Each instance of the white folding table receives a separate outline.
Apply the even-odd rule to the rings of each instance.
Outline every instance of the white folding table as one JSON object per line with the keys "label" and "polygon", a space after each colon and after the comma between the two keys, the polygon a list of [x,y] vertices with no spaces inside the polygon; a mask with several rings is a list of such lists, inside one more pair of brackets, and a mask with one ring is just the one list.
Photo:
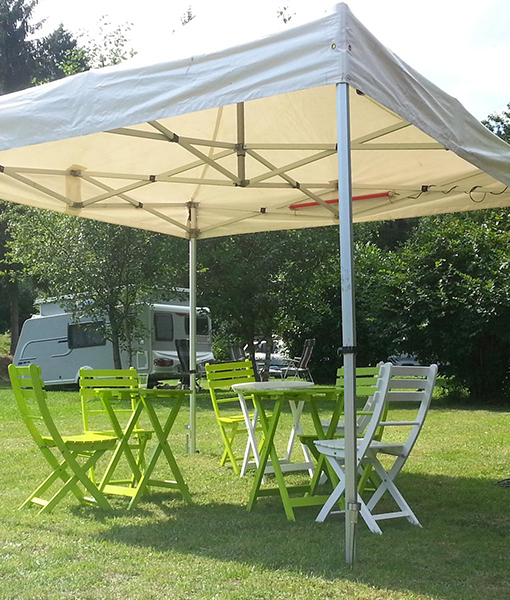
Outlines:
{"label": "white folding table", "polygon": [[[231,387],[238,395],[242,413],[244,417],[248,435],[248,439],[241,470],[241,477],[245,474],[247,469],[252,467],[257,468],[260,463],[260,458],[255,433],[257,425],[258,415],[256,406],[250,419],[250,412],[247,406],[244,392],[249,390],[248,396],[253,390],[263,391],[272,390],[289,390],[314,387],[314,383],[303,381],[267,381],[235,384]],[[314,471],[314,464],[307,445],[301,444],[305,462],[295,463],[291,462],[292,451],[295,443],[296,436],[303,433],[300,421],[304,406],[304,401],[290,401],[289,403],[293,416],[293,424],[289,437],[285,458],[278,459],[283,472],[301,471],[307,470],[312,478]],[[273,467],[269,464],[265,471],[266,474],[274,473]],[[249,460],[253,454],[254,462]]]}

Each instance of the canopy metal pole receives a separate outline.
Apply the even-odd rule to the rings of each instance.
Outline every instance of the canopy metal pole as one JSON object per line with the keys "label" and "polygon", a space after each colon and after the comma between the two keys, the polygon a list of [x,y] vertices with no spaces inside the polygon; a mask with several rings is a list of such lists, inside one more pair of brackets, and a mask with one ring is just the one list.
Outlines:
{"label": "canopy metal pole", "polygon": [[357,458],[356,431],[356,399],[355,380],[356,358],[355,301],[353,270],[353,240],[350,138],[349,87],[345,82],[336,85],[338,157],[340,253],[341,277],[342,336],[344,363],[345,465],[346,487],[345,491],[346,511],[345,533],[346,537],[346,563],[354,565],[356,550],[356,525],[358,517],[359,507],[357,500],[357,475],[356,462]]}
{"label": "canopy metal pole", "polygon": [[190,311],[189,315],[190,361],[190,386],[191,390],[190,403],[190,454],[196,453],[196,205],[190,201],[189,205],[190,217],[191,233],[189,244],[189,303]]}

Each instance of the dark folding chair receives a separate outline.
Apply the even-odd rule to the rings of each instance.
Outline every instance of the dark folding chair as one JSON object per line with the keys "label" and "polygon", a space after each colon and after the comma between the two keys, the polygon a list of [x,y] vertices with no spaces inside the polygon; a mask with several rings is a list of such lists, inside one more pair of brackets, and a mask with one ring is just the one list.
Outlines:
{"label": "dark folding chair", "polygon": [[230,345],[229,348],[230,357],[232,361],[237,362],[245,360],[245,353],[242,346],[240,345]]}
{"label": "dark folding chair", "polygon": [[286,368],[282,375],[283,379],[287,378],[290,373],[298,376],[298,378],[303,378],[313,382],[313,378],[309,369],[309,364],[315,343],[316,339],[307,339],[304,343],[303,351],[301,356],[290,359]]}
{"label": "dark folding chair", "polygon": [[[190,389],[190,380],[191,376],[190,367],[190,348],[189,339],[176,339],[175,343],[181,370],[180,374],[180,378],[178,386],[182,389]],[[197,391],[201,391],[200,382],[199,384],[200,376],[198,368],[197,369],[195,383]]]}

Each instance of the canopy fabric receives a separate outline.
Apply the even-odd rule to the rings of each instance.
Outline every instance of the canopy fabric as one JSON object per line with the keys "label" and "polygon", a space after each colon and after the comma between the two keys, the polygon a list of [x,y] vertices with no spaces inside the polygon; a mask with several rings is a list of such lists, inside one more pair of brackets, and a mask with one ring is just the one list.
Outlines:
{"label": "canopy fabric", "polygon": [[[320,19],[231,49],[150,65],[129,62],[117,67],[88,72],[0,98],[0,197],[13,202],[188,238],[203,238],[251,232],[338,224],[335,84],[342,82],[351,85],[351,142],[354,221],[367,221],[408,217],[510,205],[510,147],[487,130],[454,99],[425,79],[377,41],[342,3]],[[190,219],[190,207],[196,208],[196,223]]]}

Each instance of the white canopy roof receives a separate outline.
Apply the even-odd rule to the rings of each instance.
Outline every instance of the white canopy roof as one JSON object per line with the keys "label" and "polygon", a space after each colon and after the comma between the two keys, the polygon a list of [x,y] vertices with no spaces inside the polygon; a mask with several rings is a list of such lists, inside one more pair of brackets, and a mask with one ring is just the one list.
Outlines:
{"label": "white canopy roof", "polygon": [[[207,237],[261,231],[337,224],[337,183],[335,83],[346,82],[351,86],[352,173],[355,221],[389,219],[510,205],[510,147],[487,130],[454,99],[429,82],[377,41],[342,3],[321,19],[226,50],[146,66],[135,60],[116,67],[89,72],[0,98],[0,197],[14,202],[185,237]],[[196,205],[197,228],[190,228],[189,203]]]}

